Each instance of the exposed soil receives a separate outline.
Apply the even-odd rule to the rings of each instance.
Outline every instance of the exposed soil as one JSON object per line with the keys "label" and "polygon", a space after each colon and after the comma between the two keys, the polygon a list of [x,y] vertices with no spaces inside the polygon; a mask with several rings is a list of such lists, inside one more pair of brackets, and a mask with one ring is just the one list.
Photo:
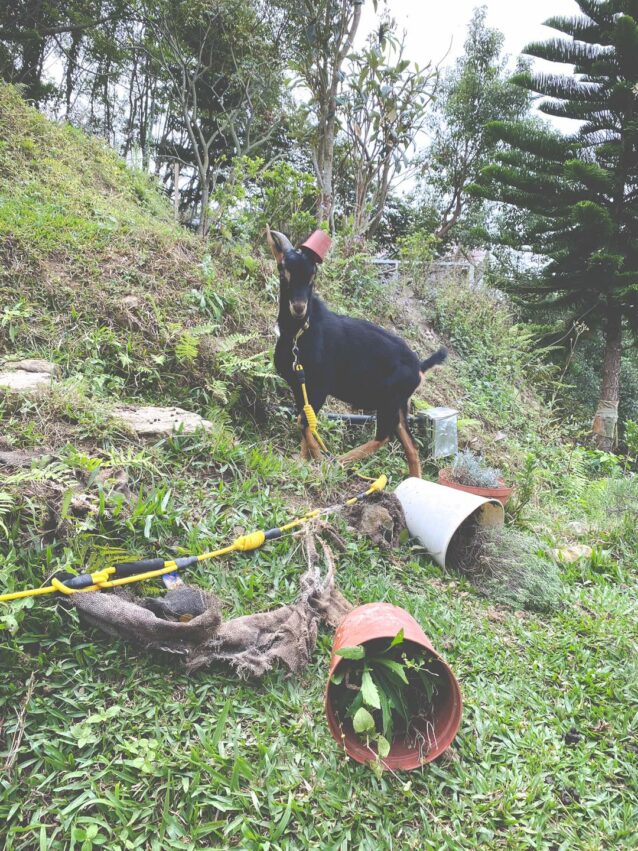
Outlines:
{"label": "exposed soil", "polygon": [[382,492],[375,494],[348,508],[344,511],[344,515],[349,525],[370,538],[374,544],[384,549],[390,549],[399,546],[399,539],[402,531],[406,528],[405,519],[400,502],[394,494]]}

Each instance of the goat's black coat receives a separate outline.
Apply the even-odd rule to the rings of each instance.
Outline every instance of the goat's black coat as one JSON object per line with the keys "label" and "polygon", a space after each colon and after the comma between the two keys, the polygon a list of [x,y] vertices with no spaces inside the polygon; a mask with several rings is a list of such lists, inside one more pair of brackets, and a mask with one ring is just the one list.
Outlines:
{"label": "goat's black coat", "polygon": [[[299,414],[303,410],[303,400],[298,381],[293,372],[293,338],[307,320],[309,327],[298,339],[299,363],[303,365],[309,400],[316,413],[320,410],[329,394],[355,407],[377,412],[377,440],[383,440],[391,435],[398,425],[400,411],[406,413],[409,398],[420,384],[422,373],[445,360],[448,352],[443,348],[422,362],[402,339],[370,322],[333,313],[312,291],[316,268],[314,262],[302,251],[287,251],[280,267],[280,299],[278,321],[280,335],[275,350],[275,366],[278,373],[291,385]],[[292,315],[295,304],[300,309],[306,304],[306,312],[303,316]]]}

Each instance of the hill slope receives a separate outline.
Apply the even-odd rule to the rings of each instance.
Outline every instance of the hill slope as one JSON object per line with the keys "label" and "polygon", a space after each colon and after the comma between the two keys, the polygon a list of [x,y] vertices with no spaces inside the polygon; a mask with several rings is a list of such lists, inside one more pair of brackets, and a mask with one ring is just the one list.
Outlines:
{"label": "hill slope", "polygon": [[[259,682],[242,682],[223,668],[188,676],[178,667],[81,628],[74,613],[55,600],[0,607],[0,758],[5,768],[0,796],[0,836],[6,849],[129,848],[420,848],[627,848],[636,846],[638,671],[636,667],[636,486],[610,461],[567,444],[530,378],[550,380],[528,337],[497,299],[452,280],[433,291],[418,279],[389,292],[373,283],[363,261],[336,255],[322,272],[320,287],[330,304],[398,328],[424,356],[438,344],[434,327],[455,350],[450,365],[433,375],[419,393],[423,402],[457,405],[463,416],[462,438],[501,464],[518,487],[517,523],[534,527],[542,548],[588,543],[592,554],[562,568],[565,597],[552,615],[513,611],[480,597],[464,579],[444,573],[408,542],[386,552],[336,517],[326,539],[337,549],[339,586],[352,602],[386,600],[409,609],[453,667],[464,687],[465,713],[457,741],[441,762],[405,777],[375,774],[346,760],[328,734],[321,701],[332,635],[322,633],[311,667],[295,679],[276,669]],[[272,527],[311,505],[330,504],[361,486],[330,462],[315,466],[299,462],[296,429],[274,406],[290,399],[269,365],[277,284],[270,259],[245,245],[206,246],[172,223],[169,206],[147,178],[131,172],[99,142],[42,118],[7,87],[0,87],[0,358],[45,357],[60,365],[61,379],[48,395],[0,397],[0,452],[21,451],[21,462],[0,467],[0,587],[7,590],[40,584],[62,567],[97,569],[124,555],[170,555],[214,549],[241,531]],[[192,582],[214,591],[224,601],[224,617],[267,609],[295,599],[306,562],[298,538],[288,537],[251,554],[229,557],[192,570]],[[108,412],[119,401],[183,404],[213,421],[212,431],[143,442],[118,425]],[[362,467],[370,475],[387,472],[394,486],[405,476],[405,459],[391,446]],[[335,454],[362,438],[322,419],[322,429]],[[574,747],[564,743],[571,726],[581,733]]]}

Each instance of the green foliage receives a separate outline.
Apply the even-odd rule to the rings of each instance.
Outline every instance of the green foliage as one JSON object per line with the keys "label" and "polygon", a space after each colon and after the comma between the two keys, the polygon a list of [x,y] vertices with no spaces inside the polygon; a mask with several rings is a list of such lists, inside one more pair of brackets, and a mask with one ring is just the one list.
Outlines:
{"label": "green foliage", "polygon": [[371,315],[383,316],[391,307],[391,292],[380,280],[377,271],[370,262],[370,255],[361,250],[348,250],[340,251],[341,247],[348,249],[347,243],[336,240],[330,260],[322,269],[317,281],[318,294],[326,300],[332,309],[365,318]]}
{"label": "green foliage", "polygon": [[241,239],[252,244],[262,242],[266,224],[287,234],[295,245],[305,237],[317,226],[314,210],[316,199],[316,182],[313,176],[283,161],[276,162],[269,165],[261,158],[242,157],[235,160],[229,177],[213,196],[213,226],[218,229],[226,239]]}
{"label": "green foliage", "polygon": [[557,372],[546,360],[532,328],[516,322],[513,306],[495,291],[486,287],[473,291],[466,280],[455,278],[444,281],[431,289],[420,288],[429,305],[428,313],[434,326],[448,341],[461,358],[458,368],[458,379],[464,389],[463,413],[465,417],[480,419],[498,430],[508,425],[525,429],[524,423],[537,422],[542,416],[538,400],[528,398],[525,389],[532,378],[539,387],[551,388]]}
{"label": "green foliage", "polygon": [[632,459],[635,464],[638,459],[638,422],[631,420],[626,420],[624,424],[624,433],[623,438],[626,448],[628,456]]}
{"label": "green foliage", "polygon": [[616,468],[611,475],[588,482],[581,495],[580,502],[581,509],[585,511],[589,524],[592,528],[592,540],[598,541],[599,550],[605,554],[608,567],[615,581],[622,582],[630,579],[621,566],[628,559],[628,566],[638,550],[638,484],[635,475],[624,475]]}
{"label": "green foliage", "polygon": [[[336,257],[323,267],[318,285],[333,307],[396,327],[420,352],[432,344],[420,331],[431,322],[454,335],[460,354],[425,382],[421,397],[458,405],[489,458],[515,479],[527,455],[534,457],[533,496],[525,507],[525,521],[548,546],[562,546],[571,535],[594,547],[592,556],[559,568],[567,592],[552,613],[514,613],[481,597],[468,581],[442,573],[429,559],[403,546],[388,556],[336,516],[329,540],[339,540],[338,585],[351,603],[385,600],[411,611],[462,681],[465,715],[448,757],[401,784],[388,772],[380,778],[345,758],[323,720],[325,681],[332,636],[321,631],[313,661],[301,678],[276,668],[258,683],[242,681],[221,668],[186,676],[178,660],[159,659],[81,626],[73,609],[54,598],[0,608],[0,748],[2,752],[1,836],[7,851],[88,847],[178,849],[217,847],[303,849],[332,845],[336,848],[444,847],[451,843],[476,851],[506,843],[513,848],[633,848],[638,840],[635,821],[636,585],[635,480],[616,469],[613,479],[593,476],[591,457],[564,441],[565,427],[544,413],[530,378],[545,375],[506,302],[453,281],[414,300],[408,321],[397,307],[402,291],[380,286],[365,256],[345,257],[337,239]],[[133,174],[78,133],[52,126],[17,103],[6,110],[11,153],[0,178],[5,197],[39,193],[33,172],[10,135],[24,124],[41,154],[49,145],[65,174],[56,197],[49,164],[42,168],[40,192],[80,218],[88,195],[108,228],[110,213],[121,223],[106,241],[98,230],[80,250],[66,230],[55,244],[49,232],[16,228],[1,244],[0,345],[3,355],[49,356],[61,366],[63,381],[50,396],[0,399],[1,450],[49,449],[61,468],[45,479],[46,460],[9,472],[27,477],[0,488],[12,500],[0,518],[0,589],[40,586],[60,569],[97,569],[120,559],[202,553],[247,530],[277,526],[306,508],[332,504],[357,489],[338,464],[300,464],[296,427],[273,408],[221,410],[206,382],[221,381],[230,401],[288,402],[287,390],[273,392],[272,368],[264,352],[275,314],[272,263],[243,244],[237,253],[211,243],[207,258],[196,241],[177,227],[154,189],[143,203]],[[187,579],[222,599],[225,619],[295,601],[306,564],[294,535],[256,551],[192,569]],[[216,424],[212,432],[140,442],[110,419],[106,406],[115,400],[196,407]],[[393,487],[406,476],[404,454],[393,444],[361,466],[364,473],[388,472]],[[362,437],[324,422],[334,454],[350,449]],[[198,341],[195,361],[179,365],[174,348],[186,330]],[[583,735],[580,745],[566,749],[562,737],[574,725]],[[160,593],[160,583],[147,583],[148,593]],[[577,519],[585,531],[569,531]]]}
{"label": "green foliage", "polygon": [[348,141],[344,149],[345,168],[353,175],[354,191],[353,212],[353,232],[356,237],[374,234],[382,217],[387,197],[396,179],[414,171],[409,159],[415,140],[424,126],[428,108],[434,97],[438,75],[430,66],[422,67],[404,58],[404,43],[395,36],[392,22],[383,22],[379,32],[371,36],[364,50],[350,57],[347,87],[340,99]]}
{"label": "green foliage", "polygon": [[635,10],[623,16],[627,9],[623,0],[600,4],[578,2],[586,17],[572,21],[556,17],[552,22],[569,36],[576,30],[589,33],[585,42],[557,39],[526,47],[527,54],[576,67],[563,75],[526,72],[515,77],[521,87],[547,97],[539,107],[548,114],[581,120],[572,137],[562,137],[547,128],[529,123],[498,122],[489,126],[493,137],[506,147],[495,155],[496,163],[485,169],[475,194],[524,210],[532,214],[516,220],[511,231],[500,236],[508,244],[549,258],[540,275],[528,275],[519,292],[530,307],[552,306],[570,310],[572,316],[587,311],[588,323],[599,324],[617,308],[626,316],[627,324],[635,330],[638,303],[631,287],[638,270],[638,221],[631,189],[638,179],[638,130],[633,119],[638,70],[626,49],[627,43],[638,43],[638,15]]}
{"label": "green foliage", "polygon": [[426,228],[417,228],[404,236],[400,237],[397,243],[399,251],[399,258],[404,268],[415,277],[422,275],[430,262],[435,258],[439,244],[437,238]]}
{"label": "green foliage", "polygon": [[198,339],[191,331],[184,331],[181,335],[179,340],[176,345],[175,350],[176,357],[180,361],[184,361],[191,363],[195,360],[199,352]]}
{"label": "green foliage", "polygon": [[374,745],[378,760],[387,757],[395,736],[411,737],[415,717],[428,717],[433,695],[436,691],[436,675],[426,669],[431,660],[428,653],[416,657],[404,649],[404,635],[401,629],[387,647],[376,651],[365,645],[341,648],[336,654],[350,662],[342,663],[332,678],[332,684],[338,688],[333,691],[336,710],[342,723],[349,717],[355,732],[369,748]]}
{"label": "green foliage", "polygon": [[482,459],[470,450],[466,449],[461,451],[455,456],[450,469],[452,480],[457,483],[480,488],[496,488],[502,485],[502,475],[500,470],[487,466]]}

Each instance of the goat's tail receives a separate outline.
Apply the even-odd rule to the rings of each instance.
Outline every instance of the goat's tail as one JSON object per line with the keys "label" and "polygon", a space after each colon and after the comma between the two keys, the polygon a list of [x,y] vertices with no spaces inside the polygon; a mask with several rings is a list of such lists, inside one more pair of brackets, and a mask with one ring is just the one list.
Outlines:
{"label": "goat's tail", "polygon": [[421,362],[420,367],[420,371],[422,375],[432,368],[443,363],[447,359],[448,351],[446,347],[442,347],[429,357]]}

